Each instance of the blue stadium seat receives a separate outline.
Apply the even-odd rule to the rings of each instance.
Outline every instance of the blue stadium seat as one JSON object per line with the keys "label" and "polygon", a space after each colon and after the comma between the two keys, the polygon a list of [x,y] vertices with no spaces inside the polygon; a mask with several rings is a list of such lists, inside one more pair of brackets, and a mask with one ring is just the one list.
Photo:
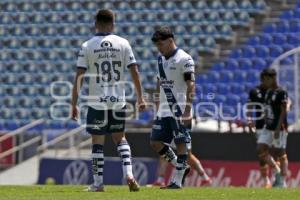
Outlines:
{"label": "blue stadium seat", "polygon": [[287,43],[294,45],[299,45],[300,43],[300,36],[299,38],[298,34],[290,34],[288,35],[287,36]]}
{"label": "blue stadium seat", "polygon": [[284,11],[282,15],[281,14],[281,18],[286,20],[290,20],[294,18],[294,12],[291,10],[287,10],[289,11]]}
{"label": "blue stadium seat", "polygon": [[252,69],[255,69],[259,71],[263,70],[264,68],[268,67],[267,65],[267,61],[266,63],[265,59],[261,58],[256,58],[254,59],[253,59],[252,63],[253,63],[252,67],[254,68]]}
{"label": "blue stadium seat", "polygon": [[226,102],[226,98],[228,98],[224,95],[221,95],[219,94],[215,96],[214,102],[219,106],[222,104],[224,104]]}
{"label": "blue stadium seat", "polygon": [[217,94],[224,95],[228,95],[230,92],[230,86],[228,84],[224,83],[217,83]]}
{"label": "blue stadium seat", "polygon": [[242,70],[247,70],[251,69],[252,65],[252,64],[251,60],[247,59],[240,59],[239,62],[239,68]]}
{"label": "blue stadium seat", "polygon": [[273,35],[273,43],[276,45],[284,45],[282,44],[286,43],[287,38],[286,37],[285,35],[281,34],[275,34],[277,35]]}
{"label": "blue stadium seat", "polygon": [[238,9],[238,5],[235,0],[231,0],[227,1],[227,3],[225,4],[225,8],[228,10],[233,10]]}
{"label": "blue stadium seat", "polygon": [[209,83],[215,83],[220,79],[220,75],[217,73],[213,71],[211,71],[207,73],[207,78],[206,82]]}
{"label": "blue stadium seat", "polygon": [[230,55],[230,58],[235,59],[241,58],[243,53],[242,54],[242,50],[240,49],[236,49],[232,50],[232,51]]}
{"label": "blue stadium seat", "polygon": [[251,58],[255,57],[256,52],[255,49],[255,48],[247,46],[246,46],[242,48],[242,53],[244,58]]}
{"label": "blue stadium seat", "polygon": [[199,10],[203,10],[208,9],[208,5],[207,5],[206,1],[196,1],[196,3],[194,7]]}
{"label": "blue stadium seat", "polygon": [[245,86],[243,84],[239,83],[234,83],[236,84],[231,84],[231,91],[232,93],[237,95],[239,96],[245,92]]}
{"label": "blue stadium seat", "polygon": [[226,61],[225,62],[225,69],[227,70],[234,71],[239,69],[239,63],[234,59],[230,59]]}
{"label": "blue stadium seat", "polygon": [[300,22],[298,21],[290,21],[289,26],[289,32],[294,33],[299,33],[300,31]]}
{"label": "blue stadium seat", "polygon": [[275,45],[273,45],[269,47],[270,51],[270,56],[274,58],[278,57],[279,56],[283,53],[283,48],[281,46]]}
{"label": "blue stadium seat", "polygon": [[179,8],[182,10],[187,10],[190,11],[188,10],[193,9],[193,4],[192,6],[191,2],[187,1],[182,1],[181,3],[180,1]]}
{"label": "blue stadium seat", "polygon": [[233,81],[237,83],[241,83],[245,81],[246,80],[247,72],[245,71],[238,70],[234,70],[234,76]]}
{"label": "blue stadium seat", "polygon": [[260,44],[263,45],[268,45],[272,44],[273,40],[272,36],[268,34],[264,34],[259,36],[260,40],[259,38],[260,42]]}
{"label": "blue stadium seat", "polygon": [[276,24],[272,24],[265,26],[263,30],[265,33],[272,33],[276,32],[277,27]]}
{"label": "blue stadium seat", "polygon": [[278,33],[285,33],[289,31],[290,27],[289,23],[284,21],[280,21],[277,25],[276,30]]}
{"label": "blue stadium seat", "polygon": [[213,0],[210,5],[210,8],[214,10],[218,10],[224,8],[224,7],[221,1],[219,0]]}
{"label": "blue stadium seat", "polygon": [[243,10],[248,10],[253,9],[253,7],[250,1],[248,0],[244,0],[240,3],[239,4],[239,8]]}
{"label": "blue stadium seat", "polygon": [[261,46],[255,46],[256,54],[256,56],[260,58],[264,58],[268,57],[270,52],[269,53],[269,48],[268,48],[265,46],[259,45]]}
{"label": "blue stadium seat", "polygon": [[213,64],[212,69],[214,71],[220,71],[225,69],[225,63],[223,62],[219,62],[221,63],[217,63]]}
{"label": "blue stadium seat", "polygon": [[233,72],[225,70],[224,70],[220,72],[220,82],[225,83],[231,82],[233,79]]}
{"label": "blue stadium seat", "polygon": [[232,106],[236,106],[239,102],[240,104],[240,97],[237,95],[233,94],[229,94],[226,99],[226,104]]}
{"label": "blue stadium seat", "polygon": [[249,70],[247,74],[247,76],[246,81],[248,82],[252,82],[254,83],[259,81],[260,79],[260,72],[257,70]]}
{"label": "blue stadium seat", "polygon": [[216,85],[214,84],[204,84],[203,87],[203,93],[206,94],[212,93],[216,93],[217,89]]}
{"label": "blue stadium seat", "polygon": [[231,36],[233,34],[233,30],[232,30],[231,26],[227,25],[223,25],[220,30],[221,31],[219,31],[221,35],[226,36]]}
{"label": "blue stadium seat", "polygon": [[260,37],[258,36],[254,36],[250,37],[250,38],[247,43],[247,44],[253,46],[261,44],[260,43]]}
{"label": "blue stadium seat", "polygon": [[267,5],[265,1],[263,0],[256,0],[258,1],[254,2],[254,6],[253,4],[254,9],[263,10],[265,10],[267,7]]}

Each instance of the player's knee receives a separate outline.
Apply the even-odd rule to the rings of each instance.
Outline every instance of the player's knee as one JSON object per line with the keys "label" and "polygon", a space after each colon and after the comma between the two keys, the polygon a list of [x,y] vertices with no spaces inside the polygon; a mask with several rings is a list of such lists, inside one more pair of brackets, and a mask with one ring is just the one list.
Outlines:
{"label": "player's knee", "polygon": [[124,137],[124,133],[113,133],[112,135],[112,139],[115,144],[118,145],[122,140],[126,140],[125,135]]}
{"label": "player's knee", "polygon": [[287,158],[286,151],[285,149],[275,149],[275,153],[277,158],[280,159],[285,159],[286,156]]}
{"label": "player's knee", "polygon": [[257,154],[260,155],[268,154],[269,152],[267,145],[261,144],[260,143],[257,147]]}
{"label": "player's knee", "polygon": [[155,141],[150,141],[150,144],[151,148],[157,152],[159,152],[162,148],[163,146],[161,142]]}

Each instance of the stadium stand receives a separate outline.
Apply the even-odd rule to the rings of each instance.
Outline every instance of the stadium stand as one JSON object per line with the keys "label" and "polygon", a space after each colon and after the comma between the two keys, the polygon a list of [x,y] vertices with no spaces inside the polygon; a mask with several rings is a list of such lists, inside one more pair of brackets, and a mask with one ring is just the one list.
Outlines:
{"label": "stadium stand", "polygon": [[[171,25],[175,32],[178,45],[189,52],[198,63],[202,54],[214,54],[218,49],[219,41],[234,41],[235,27],[250,27],[253,16],[264,14],[267,9],[267,3],[263,0],[233,0],[223,1],[217,0],[193,1],[168,1],[164,0],[156,1],[123,1],[117,0],[102,2],[86,1],[30,0],[1,0],[0,5],[1,9],[0,18],[0,45],[2,49],[0,56],[0,80],[1,84],[0,93],[1,98],[0,129],[5,130],[11,130],[34,119],[49,118],[49,106],[56,101],[51,96],[50,84],[54,81],[73,81],[76,59],[81,43],[93,35],[93,14],[96,8],[111,8],[117,12],[116,33],[128,39],[132,45],[139,63],[142,76],[142,84],[147,90],[155,87],[156,60],[157,53],[150,40],[154,26],[164,23]],[[265,26],[264,31],[250,38],[244,46],[234,50],[226,60],[214,64],[208,72],[197,77],[198,92],[217,92],[216,98],[212,101],[224,103],[224,113],[229,116],[234,115],[236,102],[246,103],[246,90],[257,83],[259,71],[269,65],[275,57],[299,44],[300,40],[297,34],[300,30],[300,24],[298,20],[300,16],[300,3],[295,9],[284,12],[281,17],[280,21]],[[67,121],[63,122],[49,121],[46,126],[50,128],[74,128],[75,124]],[[53,92],[60,96],[67,96],[71,92],[63,87],[58,87]],[[57,116],[68,116],[69,112],[65,109],[57,109]],[[146,122],[150,114],[145,114],[141,120],[142,125]]]}

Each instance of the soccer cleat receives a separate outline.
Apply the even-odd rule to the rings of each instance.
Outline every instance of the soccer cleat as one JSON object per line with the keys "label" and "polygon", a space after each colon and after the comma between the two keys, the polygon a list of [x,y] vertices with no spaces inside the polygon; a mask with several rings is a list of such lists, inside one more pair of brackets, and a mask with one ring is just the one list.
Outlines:
{"label": "soccer cleat", "polygon": [[134,178],[127,178],[127,182],[129,189],[130,192],[136,192],[140,190],[140,186],[139,185]]}
{"label": "soccer cleat", "polygon": [[207,187],[212,185],[212,180],[210,177],[209,179],[205,179],[201,181],[201,186],[203,187]]}
{"label": "soccer cleat", "polygon": [[161,187],[165,187],[165,183],[163,182],[159,182],[157,181],[155,182],[151,185],[155,187],[156,186]]}
{"label": "soccer cleat", "polygon": [[93,185],[91,185],[86,189],[83,191],[90,192],[104,192],[104,186],[103,185],[97,186],[96,186],[92,184]]}
{"label": "soccer cleat", "polygon": [[263,185],[263,188],[268,189],[272,188],[272,184],[271,183],[267,183]]}
{"label": "soccer cleat", "polygon": [[279,174],[281,173],[279,173],[275,175],[275,180],[273,184],[273,187],[283,188],[287,188],[287,185],[285,179],[284,181],[284,177]]}
{"label": "soccer cleat", "polygon": [[182,188],[175,183],[174,182],[170,183],[168,186],[162,187],[159,188],[161,189],[180,189]]}
{"label": "soccer cleat", "polygon": [[275,176],[275,180],[272,186],[275,187],[282,187],[284,181],[280,173],[276,173]]}
{"label": "soccer cleat", "polygon": [[189,172],[190,172],[190,168],[188,165],[187,168],[185,170],[182,180],[182,185],[184,185],[185,179]]}

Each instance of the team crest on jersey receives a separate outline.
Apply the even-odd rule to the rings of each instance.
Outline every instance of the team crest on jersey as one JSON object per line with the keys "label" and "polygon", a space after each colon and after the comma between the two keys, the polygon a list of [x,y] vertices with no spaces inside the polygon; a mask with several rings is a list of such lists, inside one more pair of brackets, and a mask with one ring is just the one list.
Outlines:
{"label": "team crest on jersey", "polygon": [[103,48],[111,48],[112,47],[112,43],[108,41],[105,41],[101,42],[100,46]]}

